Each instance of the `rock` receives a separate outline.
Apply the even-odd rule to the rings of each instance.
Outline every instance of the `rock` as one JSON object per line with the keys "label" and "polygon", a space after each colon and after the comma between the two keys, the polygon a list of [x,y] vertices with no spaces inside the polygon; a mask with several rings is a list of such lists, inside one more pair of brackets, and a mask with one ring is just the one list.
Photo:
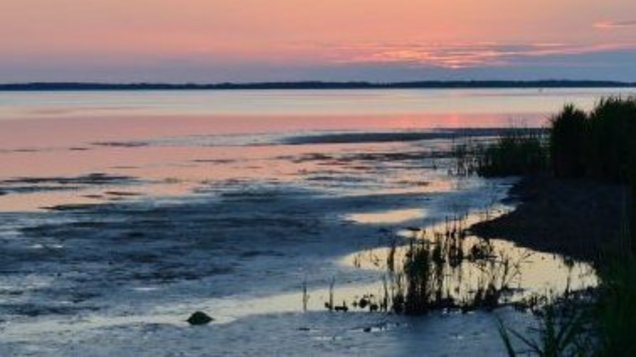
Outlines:
{"label": "rock", "polygon": [[193,313],[187,320],[188,323],[192,325],[205,325],[209,323],[214,320],[214,319],[205,313],[200,311],[196,311],[198,312]]}
{"label": "rock", "polygon": [[366,308],[369,304],[370,303],[368,299],[365,297],[362,297],[358,303],[358,306],[362,309]]}

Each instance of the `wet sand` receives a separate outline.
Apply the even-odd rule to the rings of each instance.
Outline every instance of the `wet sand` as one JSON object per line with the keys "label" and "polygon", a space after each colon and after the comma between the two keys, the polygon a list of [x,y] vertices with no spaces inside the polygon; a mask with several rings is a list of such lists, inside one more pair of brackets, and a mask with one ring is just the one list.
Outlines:
{"label": "wet sand", "polygon": [[599,183],[590,180],[558,179],[548,176],[525,177],[510,189],[511,199],[521,201],[516,210],[491,221],[478,223],[470,228],[473,233],[483,237],[507,239],[539,251],[556,253],[583,260],[597,262],[620,235],[623,218],[626,213],[625,208],[627,193],[625,186]]}

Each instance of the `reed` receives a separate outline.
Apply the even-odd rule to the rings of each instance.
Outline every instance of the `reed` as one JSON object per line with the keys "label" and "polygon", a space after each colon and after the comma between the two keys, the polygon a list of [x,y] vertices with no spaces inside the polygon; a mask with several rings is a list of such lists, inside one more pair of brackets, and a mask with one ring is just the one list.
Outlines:
{"label": "reed", "polygon": [[[433,310],[448,309],[456,309],[464,312],[477,309],[493,309],[502,303],[502,297],[508,292],[511,281],[518,277],[521,262],[514,262],[504,254],[496,252],[489,240],[473,237],[476,241],[467,242],[465,217],[457,217],[452,220],[447,220],[442,231],[425,231],[409,241],[401,265],[396,262],[395,253],[387,255],[387,276],[391,277],[392,309],[396,313],[408,315],[423,315]],[[467,290],[468,283],[462,280],[462,268],[463,264],[472,264],[479,269],[481,276],[476,285]]]}
{"label": "reed", "polygon": [[600,100],[593,110],[587,113],[571,105],[565,106],[563,110],[551,119],[550,140],[550,152],[551,164],[554,174],[558,177],[590,177],[604,181],[627,183],[634,174],[636,159],[636,97],[608,97]]}
{"label": "reed", "polygon": [[[601,342],[599,355],[606,356],[616,356],[620,355],[631,356],[636,355],[636,339],[634,339],[634,330],[636,326],[636,258],[630,249],[617,249],[608,256],[606,264],[600,269],[601,285],[601,292],[597,310],[598,334]],[[631,244],[630,225],[626,225],[627,229],[622,236],[624,245]],[[631,220],[632,228],[636,222]]]}
{"label": "reed", "polygon": [[464,176],[476,174],[485,177],[495,177],[529,175],[544,172],[548,169],[549,163],[545,132],[541,130],[521,129],[510,129],[490,143],[478,143],[471,140],[455,145],[453,149],[453,156],[455,160],[455,166],[449,173],[460,176]]}
{"label": "reed", "polygon": [[477,173],[482,176],[487,177],[516,176],[536,174],[545,171],[548,165],[547,154],[547,149],[544,141],[543,135],[532,131],[518,129],[509,131],[500,137],[494,144],[487,147],[479,152],[477,163]]}

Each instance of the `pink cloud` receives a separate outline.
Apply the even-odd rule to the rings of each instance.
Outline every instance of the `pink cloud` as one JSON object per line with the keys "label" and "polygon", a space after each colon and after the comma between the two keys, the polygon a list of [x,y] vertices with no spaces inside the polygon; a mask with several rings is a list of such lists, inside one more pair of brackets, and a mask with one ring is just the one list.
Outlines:
{"label": "pink cloud", "polygon": [[603,30],[607,30],[618,29],[623,28],[636,27],[636,20],[629,20],[627,21],[602,21],[596,22],[593,26],[598,29]]}
{"label": "pink cloud", "polygon": [[332,49],[332,61],[339,63],[397,63],[430,66],[452,69],[493,66],[510,64],[519,59],[542,57],[596,53],[627,49],[636,49],[636,43],[630,44],[605,44],[573,45],[557,43],[509,44],[485,43],[445,44],[360,44],[353,46],[339,46]]}

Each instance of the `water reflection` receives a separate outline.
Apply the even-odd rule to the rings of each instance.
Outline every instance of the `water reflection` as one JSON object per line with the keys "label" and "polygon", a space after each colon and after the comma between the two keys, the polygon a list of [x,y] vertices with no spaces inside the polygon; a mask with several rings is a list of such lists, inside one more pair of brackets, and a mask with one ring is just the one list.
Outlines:
{"label": "water reflection", "polygon": [[[441,158],[428,155],[441,143],[369,143],[237,146],[203,146],[184,140],[177,146],[94,147],[89,150],[43,150],[31,152],[14,151],[1,153],[3,164],[0,168],[0,211],[29,211],[60,205],[110,202],[114,197],[107,192],[122,191],[140,194],[115,197],[120,200],[137,200],[145,198],[186,195],[199,192],[210,192],[209,188],[227,186],[237,182],[250,183],[273,182],[303,185],[340,194],[401,193],[444,192],[452,189],[452,180],[441,180],[436,177],[443,174]],[[75,178],[97,175],[129,177],[128,181],[88,182],[72,182]],[[36,182],[45,179],[55,180],[55,187]],[[440,166],[440,172],[425,169]]]}
{"label": "water reflection", "polygon": [[470,235],[468,228],[474,223],[492,219],[510,209],[501,205],[487,211],[460,216],[431,227],[410,227],[400,230],[389,247],[376,248],[349,255],[342,260],[343,264],[362,269],[377,270],[384,273],[384,293],[377,300],[386,308],[413,314],[423,313],[436,308],[493,308],[506,303],[524,301],[536,296],[556,295],[595,287],[598,283],[594,268],[590,265],[553,254],[548,254],[517,246],[512,242],[494,239],[488,240]]}
{"label": "water reflection", "polygon": [[423,209],[415,208],[413,209],[406,209],[392,210],[380,212],[362,213],[356,213],[345,216],[345,219],[358,223],[365,224],[381,224],[406,222],[409,221],[419,219],[426,217],[426,211]]}

